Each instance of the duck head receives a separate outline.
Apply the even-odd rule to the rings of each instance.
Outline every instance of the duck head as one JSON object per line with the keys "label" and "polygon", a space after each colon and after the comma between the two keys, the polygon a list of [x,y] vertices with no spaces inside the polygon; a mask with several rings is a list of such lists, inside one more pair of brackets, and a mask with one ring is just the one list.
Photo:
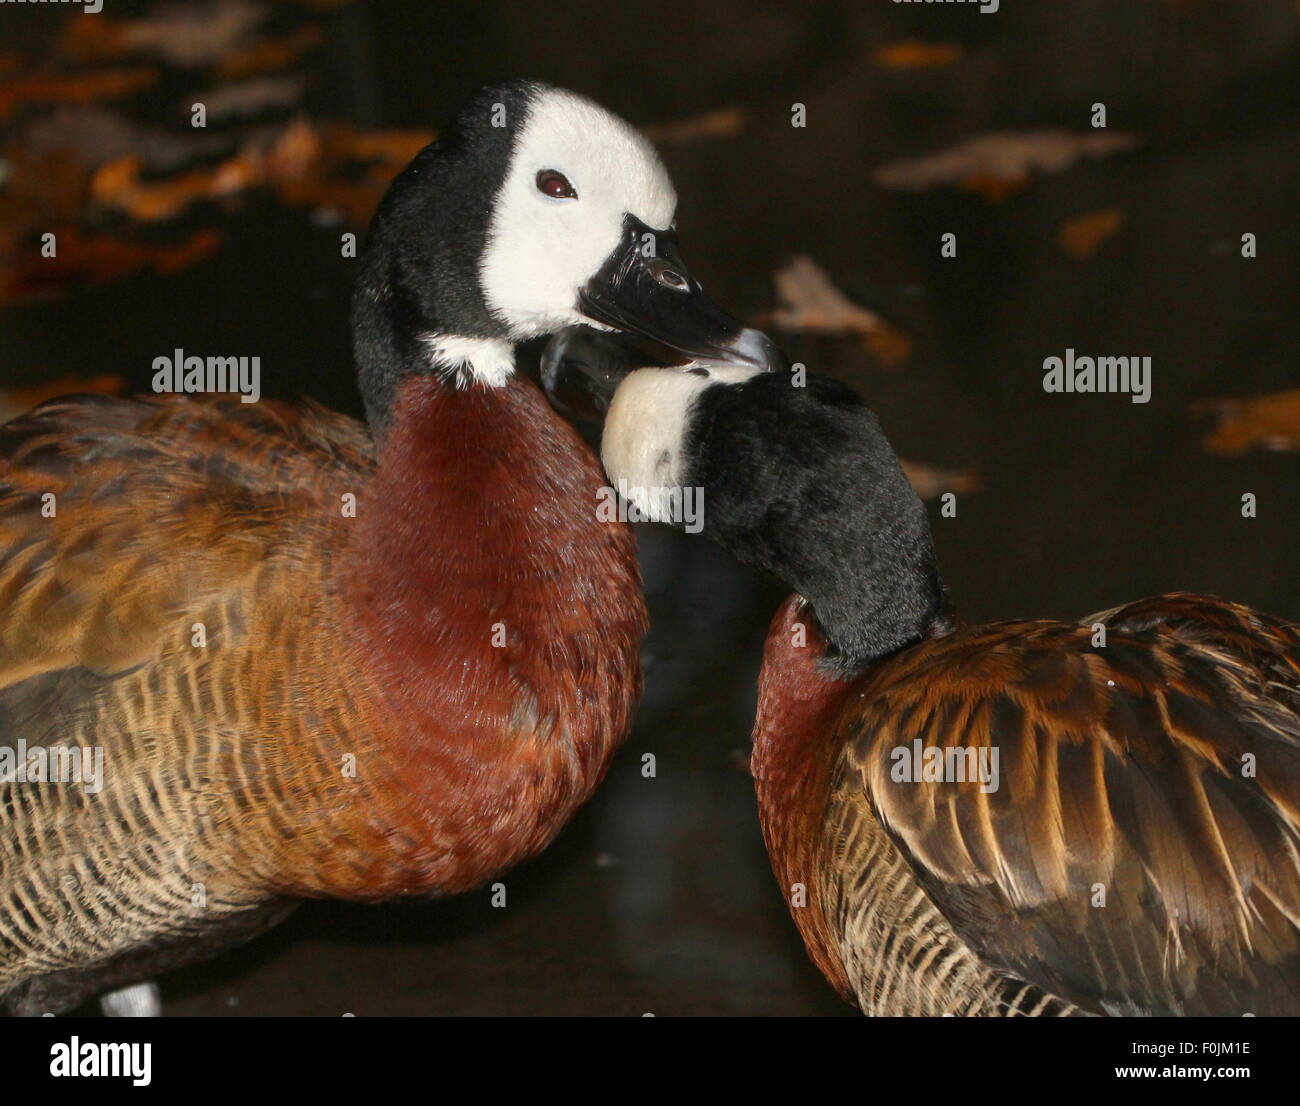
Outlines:
{"label": "duck head", "polygon": [[354,339],[363,395],[372,425],[382,428],[398,379],[411,371],[443,374],[460,386],[501,386],[515,373],[515,345],[580,323],[650,341],[678,360],[763,366],[771,347],[758,332],[746,329],[709,299],[680,257],[674,223],[676,196],[666,171],[649,141],[624,121],[579,95],[538,83],[518,81],[485,88],[457,115],[449,127],[395,179],[374,218],[354,298]]}
{"label": "duck head", "polygon": [[600,455],[611,484],[643,520],[667,523],[711,539],[741,561],[772,572],[806,599],[826,635],[835,664],[855,669],[950,624],[925,508],[911,487],[876,417],[850,387],[822,375],[760,370],[752,365],[693,365],[684,369],[640,368],[616,336],[583,329],[553,338],[543,358],[543,381],[550,396],[585,396],[585,411],[602,417]]}

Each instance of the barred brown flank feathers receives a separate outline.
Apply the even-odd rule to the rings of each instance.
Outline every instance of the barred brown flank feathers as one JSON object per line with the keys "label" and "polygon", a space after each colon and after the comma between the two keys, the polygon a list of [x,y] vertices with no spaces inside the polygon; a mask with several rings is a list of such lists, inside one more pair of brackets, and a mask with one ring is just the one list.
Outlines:
{"label": "barred brown flank feathers", "polygon": [[[104,789],[92,798],[76,787],[8,785],[0,812],[0,996],[24,1013],[63,1008],[113,980],[140,978],[129,966],[152,949],[156,966],[185,960],[173,950],[188,939],[202,956],[206,935],[255,932],[292,895],[367,900],[470,888],[543,848],[599,781],[640,691],[637,651],[645,619],[630,533],[559,501],[592,502],[601,473],[575,433],[552,417],[530,383],[459,391],[428,375],[404,381],[387,443],[377,457],[363,425],[313,405],[85,396],[49,402],[0,431],[0,742],[104,747]],[[75,969],[94,978],[60,990],[46,984]],[[491,648],[492,621],[508,627],[505,647]],[[192,625],[205,624],[207,647],[191,646]],[[356,518],[343,517],[343,494],[357,495]],[[55,517],[42,515],[43,494],[56,495]]]}

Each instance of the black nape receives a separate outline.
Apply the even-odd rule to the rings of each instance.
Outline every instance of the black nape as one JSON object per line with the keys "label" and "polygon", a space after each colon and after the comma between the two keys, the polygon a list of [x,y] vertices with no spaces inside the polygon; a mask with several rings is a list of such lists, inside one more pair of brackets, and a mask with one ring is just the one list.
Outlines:
{"label": "black nape", "polygon": [[489,311],[478,274],[493,207],[509,168],[512,149],[539,84],[527,81],[512,81],[480,89],[434,142],[421,151],[390,185],[372,221],[354,289],[352,304],[353,344],[360,388],[372,431],[382,433],[401,378],[408,373],[435,371],[419,339],[431,332],[473,338],[504,338],[506,329]]}
{"label": "black nape", "polygon": [[789,373],[764,373],[738,385],[716,385],[705,390],[695,404],[684,447],[691,464],[684,483],[703,488],[704,533],[741,560],[770,570],[808,600],[835,654],[846,667],[858,667],[949,627],[950,615],[924,507],[907,480],[875,416],[850,388],[830,378],[811,376],[798,388]]}

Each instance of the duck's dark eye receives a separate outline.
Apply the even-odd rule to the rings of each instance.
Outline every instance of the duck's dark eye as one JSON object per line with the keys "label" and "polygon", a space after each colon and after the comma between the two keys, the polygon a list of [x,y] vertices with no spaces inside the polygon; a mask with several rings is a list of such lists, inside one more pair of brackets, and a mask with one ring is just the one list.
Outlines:
{"label": "duck's dark eye", "polygon": [[559,199],[577,198],[576,193],[567,178],[557,171],[548,169],[539,171],[536,178],[536,185],[539,191],[552,198]]}

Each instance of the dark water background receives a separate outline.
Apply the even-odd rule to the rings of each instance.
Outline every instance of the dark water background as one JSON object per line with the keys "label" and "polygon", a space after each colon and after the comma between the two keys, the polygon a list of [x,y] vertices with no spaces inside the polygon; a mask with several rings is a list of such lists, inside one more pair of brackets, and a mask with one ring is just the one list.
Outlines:
{"label": "dark water background", "polygon": [[[1300,157],[1299,13],[1292,0],[1009,2],[995,16],[946,6],[875,3],[439,3],[378,1],[340,8],[310,96],[313,112],[374,127],[434,127],[479,83],[506,76],[531,75],[585,92],[639,125],[674,120],[735,104],[748,113],[739,135],[664,146],[679,193],[683,254],[718,300],[748,318],[773,308],[772,272],[796,252],[811,255],[847,293],[912,334],[916,349],[901,368],[881,368],[853,339],[782,339],[794,358],[855,383],[879,412],[901,455],[932,464],[978,469],[984,490],[960,497],[957,518],[932,517],[944,574],[966,618],[1076,617],[1141,596],[1171,589],[1209,590],[1300,620],[1300,456],[1257,451],[1232,460],[1206,455],[1187,405],[1208,397],[1269,392],[1300,385],[1296,266]],[[314,903],[255,946],[163,980],[168,1011],[179,1014],[833,1014],[846,1012],[807,963],[765,861],[745,762],[762,634],[783,589],[696,539],[645,526],[638,532],[654,626],[646,650],[648,689],[635,732],[598,796],[544,857],[509,876],[510,908],[492,910],[485,892],[447,903],[372,907]],[[338,231],[264,198],[226,216],[227,246],[214,260],[172,277],[139,277],[2,313],[0,383],[28,383],[67,372],[118,372],[145,390],[152,358],[171,350],[260,354],[265,395],[308,395],[355,413],[346,315],[351,266],[338,255]],[[991,130],[1057,126],[1083,131],[1095,101],[1107,104],[1110,127],[1138,133],[1142,148],[1041,177],[999,205],[957,189],[904,195],[872,184],[874,168]],[[1153,399],[1043,393],[1041,359],[1065,351],[1153,357]],[[1061,221],[1109,207],[1124,212],[1123,229],[1090,260],[1070,258],[1056,243]],[[908,38],[962,43],[962,59],[939,69],[892,72],[871,63],[877,46]],[[958,233],[959,258],[940,260],[938,236]],[[1259,235],[1259,258],[1239,257],[1241,234]],[[1258,495],[1259,518],[1242,520],[1240,495]],[[790,128],[790,104],[807,104],[808,128]],[[642,753],[657,754],[658,778],[640,778]]]}

